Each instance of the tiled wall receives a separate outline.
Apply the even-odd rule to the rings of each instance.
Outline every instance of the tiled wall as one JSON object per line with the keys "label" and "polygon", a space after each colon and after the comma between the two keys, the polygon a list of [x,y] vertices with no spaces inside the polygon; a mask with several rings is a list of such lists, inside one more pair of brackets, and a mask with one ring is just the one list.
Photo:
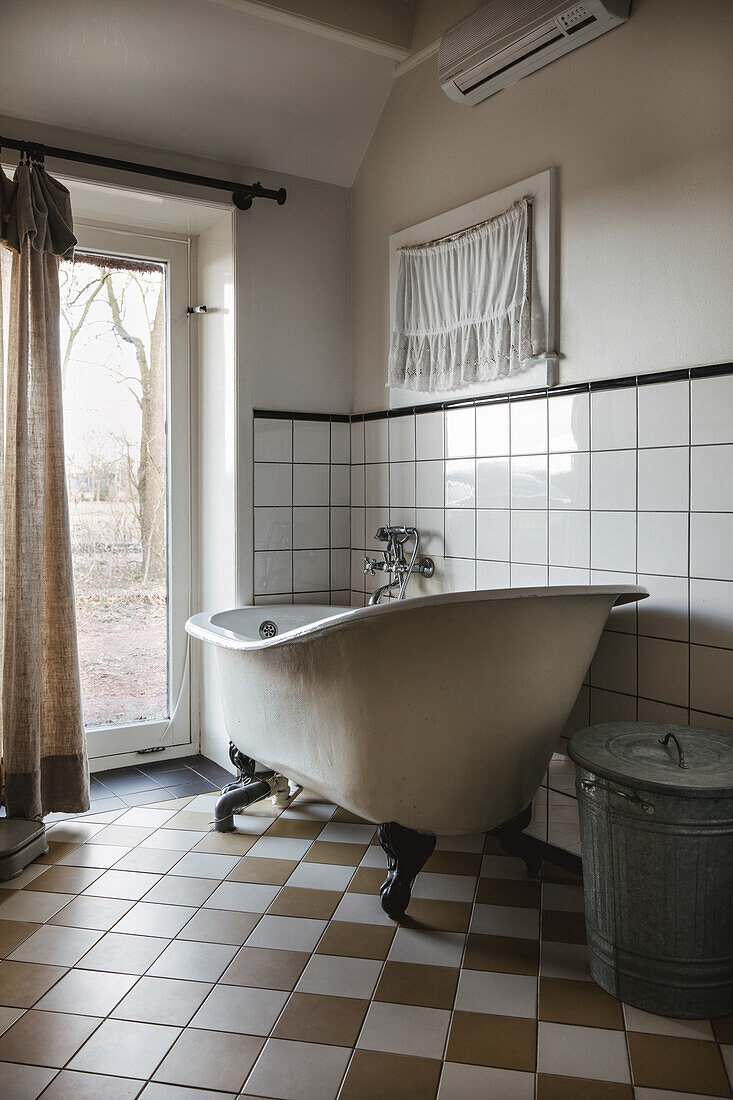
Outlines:
{"label": "tiled wall", "polygon": [[254,427],[254,590],[256,603],[349,603],[350,516],[349,511],[350,481],[350,434],[348,418],[295,419],[282,417],[256,417]]}
{"label": "tiled wall", "polygon": [[[698,724],[733,730],[733,368],[722,372],[677,372],[547,393],[520,395],[457,407],[351,420],[351,603],[359,605],[385,576],[363,577],[363,555],[379,556],[373,533],[385,522],[415,524],[423,536],[422,551],[436,559],[434,580],[412,579],[408,590],[413,596],[433,591],[555,584],[638,583],[650,589],[651,598],[612,613],[566,733],[597,722],[630,719]],[[574,851],[578,848],[573,772],[562,742],[536,806],[535,830],[546,836],[549,812],[551,840]]]}

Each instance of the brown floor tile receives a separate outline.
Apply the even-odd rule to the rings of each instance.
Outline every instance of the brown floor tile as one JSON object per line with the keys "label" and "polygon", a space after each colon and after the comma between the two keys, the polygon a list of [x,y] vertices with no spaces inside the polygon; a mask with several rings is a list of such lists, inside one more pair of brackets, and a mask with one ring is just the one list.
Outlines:
{"label": "brown floor tile", "polygon": [[348,1070],[338,1100],[373,1100],[377,1097],[396,1098],[400,1100],[435,1100],[442,1063],[438,1060],[363,1050],[356,1050]]}
{"label": "brown floor tile", "polygon": [[379,894],[381,886],[384,882],[386,878],[386,869],[363,867],[358,867],[347,888],[347,892],[355,892],[375,895]]}
{"label": "brown floor tile", "polygon": [[452,1009],[459,973],[459,968],[387,961],[383,970],[374,995],[374,1000],[442,1009]]}
{"label": "brown floor tile", "polygon": [[584,944],[586,943],[585,917],[583,913],[562,911],[543,910],[541,920],[541,936],[544,941]]}
{"label": "brown floor tile", "polygon": [[333,822],[361,824],[373,824],[347,810],[343,808],[339,807],[330,819]]}
{"label": "brown floor tile", "polygon": [[424,867],[425,872],[454,874],[468,876],[477,876],[480,871],[482,858],[480,853],[457,852],[442,850],[436,850],[429,858]]}
{"label": "brown floor tile", "polygon": [[251,1036],[187,1028],[173,1046],[154,1075],[154,1080],[180,1085],[238,1093],[242,1087],[264,1044],[264,1039]]}
{"label": "brown floor tile", "polygon": [[726,1097],[732,1097],[722,1059],[717,1044],[707,1041],[629,1032],[627,1036],[634,1083],[639,1087],[675,1090]]}
{"label": "brown floor tile", "polygon": [[713,1028],[717,1041],[724,1044],[733,1044],[733,1016],[721,1017],[712,1021]]}
{"label": "brown floor tile", "polygon": [[304,862],[312,862],[357,867],[364,855],[368,846],[354,844],[323,841],[315,841],[304,857]]}
{"label": "brown floor tile", "polygon": [[469,926],[472,907],[470,903],[417,898],[412,898],[409,904],[407,915],[408,920],[402,920],[406,924],[416,924],[426,928],[449,932],[466,932]]}
{"label": "brown floor tile", "polygon": [[278,818],[267,829],[266,835],[295,839],[314,840],[322,831],[325,826],[326,822],[316,821],[306,821],[294,819],[286,819]]}
{"label": "brown floor tile", "polygon": [[211,854],[244,855],[254,844],[259,836],[239,833],[226,833],[210,832],[191,850]]}
{"label": "brown floor tile", "polygon": [[307,953],[267,948],[255,948],[243,947],[233,960],[220,980],[225,984],[230,984],[284,990],[293,990],[310,957]]}
{"label": "brown floor tile", "polygon": [[534,1072],[536,1057],[536,1021],[528,1019],[456,1011],[453,1016],[446,1057],[449,1061]]}
{"label": "brown floor tile", "polygon": [[176,938],[210,943],[243,945],[246,940],[260,919],[259,914],[242,913],[234,911],[201,908],[181,930]]}
{"label": "brown floor tile", "polygon": [[68,1070],[64,1070],[56,1076],[48,1087],[41,1095],[41,1100],[135,1100],[145,1083],[141,1080],[85,1073]]}
{"label": "brown floor tile", "polygon": [[370,1002],[356,998],[294,993],[288,1002],[272,1034],[276,1038],[341,1046],[354,1047]]}
{"label": "brown floor tile", "polygon": [[623,1030],[624,1025],[621,1002],[604,991],[594,982],[579,981],[551,978],[541,978],[539,990],[539,1020],[608,1029]]}
{"label": "brown floor tile", "polygon": [[269,885],[283,885],[298,865],[297,861],[244,856],[228,875],[227,880]]}
{"label": "brown floor tile", "polygon": [[53,1013],[29,1010],[0,1037],[0,1061],[20,1062],[25,1064],[58,1067],[63,1067],[101,1022],[100,1018],[55,1012]]}
{"label": "brown floor tile", "polygon": [[507,879],[480,878],[476,901],[480,903],[524,907],[539,908],[541,899],[541,886],[539,882]]}
{"label": "brown floor tile", "polygon": [[67,968],[37,963],[6,961],[0,962],[0,1005],[26,1008],[31,1006],[55,984],[66,972]]}
{"label": "brown floor tile", "polygon": [[17,921],[10,921],[0,920],[0,958],[3,958],[9,954],[41,926],[40,924]]}
{"label": "brown floor tile", "polygon": [[326,920],[331,918],[342,896],[339,892],[307,888],[290,887],[284,886],[270,906],[267,911],[268,915],[275,915],[310,918]]}
{"label": "brown floor tile", "polygon": [[489,834],[486,834],[484,846],[484,854],[497,855],[507,855],[496,837]]}
{"label": "brown floor tile", "polygon": [[536,1100],[633,1100],[633,1087],[625,1084],[539,1074],[537,1078]]}
{"label": "brown floor tile", "polygon": [[537,941],[528,939],[469,933],[463,965],[466,969],[470,969],[530,975],[538,974],[539,956],[539,946]]}
{"label": "brown floor tile", "polygon": [[59,842],[48,839],[48,851],[36,859],[34,863],[47,865],[56,863],[76,849],[79,845],[72,842]]}
{"label": "brown floor tile", "polygon": [[70,894],[79,894],[89,886],[104,873],[104,869],[68,866],[62,866],[57,864],[26,886],[25,890],[63,893]]}
{"label": "brown floor tile", "polygon": [[180,811],[161,825],[161,828],[171,828],[183,830],[199,831],[207,833],[211,831],[211,824],[212,814],[192,811],[184,809]]}
{"label": "brown floor tile", "polygon": [[316,953],[382,960],[386,958],[397,928],[386,926],[337,921],[331,920],[316,948]]}
{"label": "brown floor tile", "polygon": [[542,880],[547,882],[580,886],[582,888],[583,883],[582,876],[560,867],[544,862],[542,866]]}

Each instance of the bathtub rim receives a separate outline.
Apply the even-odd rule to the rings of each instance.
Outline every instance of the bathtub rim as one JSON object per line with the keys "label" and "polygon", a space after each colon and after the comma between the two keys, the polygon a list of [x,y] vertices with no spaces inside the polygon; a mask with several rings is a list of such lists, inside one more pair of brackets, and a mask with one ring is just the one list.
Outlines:
{"label": "bathtub rim", "polygon": [[341,605],[304,605],[254,604],[220,608],[195,614],[186,621],[186,630],[194,638],[234,651],[259,651],[291,644],[339,627],[357,616],[361,620],[370,620],[378,616],[400,613],[410,607],[427,607],[445,603],[457,603],[501,601],[539,597],[585,595],[615,595],[612,608],[648,598],[650,592],[641,585],[612,585],[563,585],[536,587],[521,587],[433,594],[400,601],[392,600],[377,605],[340,609],[337,613],[319,618],[266,639],[247,638],[217,625],[213,621],[215,616],[235,611],[261,611],[266,619],[266,609],[271,608],[317,606],[325,611]]}

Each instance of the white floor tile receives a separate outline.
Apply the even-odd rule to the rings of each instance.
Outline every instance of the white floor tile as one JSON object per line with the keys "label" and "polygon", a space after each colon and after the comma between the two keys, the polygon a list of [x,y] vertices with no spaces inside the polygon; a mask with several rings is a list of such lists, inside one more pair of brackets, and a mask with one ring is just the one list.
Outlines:
{"label": "white floor tile", "polygon": [[139,900],[161,879],[160,875],[150,873],[109,870],[105,872],[93,883],[83,891],[84,896],[108,897],[131,900]]}
{"label": "white floor tile", "polygon": [[360,866],[369,867],[387,868],[387,859],[386,854],[380,845],[371,845],[360,862]]}
{"label": "white floor tile", "polygon": [[47,832],[47,839],[56,842],[81,844],[86,842],[105,828],[105,824],[89,822],[82,820],[72,820],[53,825]]}
{"label": "white floor tile", "polygon": [[429,1058],[442,1058],[450,1019],[450,1011],[413,1006],[372,1001],[357,1043],[358,1048]]}
{"label": "white floor tile", "polygon": [[43,923],[60,910],[64,905],[73,900],[74,895],[53,892],[31,891],[20,891],[12,893],[8,900],[4,902],[0,908],[3,920],[15,920],[19,921]]}
{"label": "white floor tile", "polygon": [[281,1100],[334,1100],[338,1093],[351,1053],[349,1049],[334,1046],[270,1039],[266,1044],[245,1085],[242,1095],[277,1097]]}
{"label": "white floor tile", "polygon": [[375,826],[368,824],[329,822],[318,836],[318,841],[327,841],[340,843],[369,844],[375,835]]}
{"label": "white floor tile", "polygon": [[345,894],[336,909],[333,915],[334,920],[356,923],[372,924],[393,927],[394,922],[384,911],[379,903],[379,899],[371,894],[363,894],[354,892]]}
{"label": "white floor tile", "polygon": [[332,956],[325,954],[314,954],[308,963],[296,987],[298,992],[369,999],[373,993],[383,965],[380,960],[363,959],[344,956]]}
{"label": "white floor tile", "polygon": [[[3,890],[20,890],[49,870],[50,864],[45,864],[31,863],[15,878],[3,881],[0,885]],[[0,901],[5,896],[0,895]]]}
{"label": "white floor tile", "polygon": [[70,927],[46,925],[36,931],[8,956],[11,961],[20,962],[41,963],[71,967],[85,955],[103,935],[102,931]]}
{"label": "white floor tile", "polygon": [[417,898],[423,898],[464,902],[469,902],[473,901],[477,881],[475,877],[440,873],[422,872],[417,876],[412,889],[412,897]]}
{"label": "white floor tile", "polygon": [[119,846],[127,845],[134,846],[142,842],[155,830],[151,826],[121,826],[116,823],[103,828],[98,832],[94,834],[94,843],[103,845],[108,844]]}
{"label": "white floor tile", "polygon": [[197,910],[193,907],[147,902],[143,901],[136,904],[115,926],[115,933],[164,937],[175,937]]}
{"label": "white floor tile", "polygon": [[458,1010],[535,1019],[537,1010],[537,979],[531,976],[483,971],[462,970],[458,986],[455,1007]]}
{"label": "white floor tile", "polygon": [[280,887],[276,886],[235,882],[222,882],[204,904],[204,908],[210,908],[252,913],[264,913],[279,893]]}
{"label": "white floor tile", "polygon": [[580,980],[592,981],[588,963],[588,947],[583,945],[547,941],[542,944],[540,960],[540,976]]}
{"label": "white floor tile", "polygon": [[527,880],[528,878],[525,864],[520,858],[498,855],[485,855],[482,860],[481,875],[483,877],[519,880]]}
{"label": "white floor tile", "polygon": [[466,937],[462,934],[423,929],[399,927],[392,943],[388,957],[392,961],[397,961],[442,966],[458,967],[461,961]]}
{"label": "white floor tile", "polygon": [[183,853],[164,849],[138,846],[132,849],[113,865],[115,870],[141,871],[160,874],[166,874],[181,858]]}
{"label": "white floor tile", "polygon": [[178,812],[175,808],[166,809],[147,806],[140,806],[128,810],[120,815],[116,820],[116,824],[120,826],[133,826],[151,828],[158,828]]}
{"label": "white floor tile", "polygon": [[168,904],[198,906],[202,905],[211,894],[220,884],[219,880],[213,879],[202,879],[190,877],[180,877],[173,874],[166,874],[146,896],[145,901]]}
{"label": "white floor tile", "polygon": [[226,985],[218,985],[212,991],[189,1024],[196,1028],[264,1036],[268,1035],[289,997],[288,992]]}
{"label": "white floor tile", "polygon": [[494,935],[533,939],[539,939],[539,910],[528,907],[518,907],[488,904],[475,904],[470,927],[471,932]]}
{"label": "white floor tile", "polygon": [[543,908],[555,911],[584,912],[584,898],[583,887],[545,882],[542,886],[542,900]]}
{"label": "white floor tile", "polygon": [[437,1100],[488,1100],[492,1098],[504,1100],[534,1100],[535,1077],[533,1073],[514,1071],[497,1068],[446,1062],[443,1069]]}
{"label": "white floor tile", "polygon": [[72,969],[33,1006],[36,1010],[70,1012],[70,1004],[74,1004],[73,1012],[78,1014],[104,1017],[108,1015],[135,984],[138,980],[136,975],[108,973],[84,969]]}
{"label": "white floor tile", "polygon": [[623,1083],[631,1082],[625,1034],[621,1031],[544,1022],[540,1021],[538,1025],[538,1057],[537,1070],[541,1073]]}
{"label": "white floor tile", "polygon": [[327,820],[331,818],[336,811],[337,807],[335,804],[327,803],[301,803],[296,800],[281,816],[286,820]]}
{"label": "white floor tile", "polygon": [[174,978],[194,981],[217,982],[239,949],[235,946],[177,940],[170,943],[147,972],[151,976]]}
{"label": "white floor tile", "polygon": [[483,851],[485,840],[485,834],[469,834],[465,835],[437,836],[436,850],[444,850],[479,853]]}
{"label": "white floor tile", "polygon": [[248,856],[289,860],[301,860],[308,850],[313,841],[278,837],[265,836],[258,839],[248,852]]}
{"label": "white floor tile", "polygon": [[59,861],[59,865],[96,867],[101,868],[110,868],[126,855],[131,850],[129,845],[120,846],[108,845],[98,845],[91,843],[80,846]]}
{"label": "white floor tile", "polygon": [[22,1015],[25,1009],[8,1007],[0,1007],[0,1035],[5,1031]]}
{"label": "white floor tile", "polygon": [[669,1018],[653,1014],[626,1004],[623,1006],[626,1022],[626,1026],[629,1031],[703,1040],[715,1040],[709,1020],[690,1020]]}
{"label": "white floor tile", "polygon": [[276,916],[264,916],[247,940],[246,945],[252,947],[264,947],[287,950],[308,952],[313,951],[327,924],[325,920]]}
{"label": "white floor tile", "polygon": [[336,891],[341,891],[345,890],[354,874],[354,868],[350,866],[312,863],[300,863],[287,881],[288,886]]}
{"label": "white floor tile", "polygon": [[207,835],[205,832],[191,830],[161,829],[148,836],[142,843],[142,847],[146,847],[185,852],[189,851]]}
{"label": "white floor tile", "polygon": [[224,879],[234,868],[238,863],[241,857],[221,854],[213,854],[202,852],[188,852],[176,865],[175,871],[176,876],[217,879]]}
{"label": "white floor tile", "polygon": [[8,1096],[16,1100],[36,1100],[44,1089],[57,1074],[59,1070],[13,1063],[0,1062],[0,1078]]}

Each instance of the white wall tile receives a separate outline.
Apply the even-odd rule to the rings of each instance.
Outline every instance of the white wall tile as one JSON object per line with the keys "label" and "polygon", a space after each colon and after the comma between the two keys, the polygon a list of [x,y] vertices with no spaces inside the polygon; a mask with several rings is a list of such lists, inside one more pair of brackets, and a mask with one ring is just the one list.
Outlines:
{"label": "white wall tile", "polygon": [[357,551],[352,550],[350,555],[351,571],[351,590],[363,591],[365,586],[364,563],[364,555],[361,550]]}
{"label": "white wall tile", "polygon": [[521,400],[510,404],[510,437],[511,455],[529,454],[545,454],[548,449],[548,432],[547,421],[548,411],[547,398]]}
{"label": "white wall tile", "polygon": [[590,570],[580,568],[556,566],[550,566],[549,573],[549,582],[550,586],[561,585],[585,585],[589,584],[590,578]]}
{"label": "white wall tile", "polygon": [[445,452],[447,458],[473,457],[476,453],[475,414],[475,408],[449,409],[445,411]]}
{"label": "white wall tile", "polygon": [[691,383],[691,443],[696,444],[733,443],[733,424],[730,411],[733,407],[733,375],[707,378],[694,378]]}
{"label": "white wall tile", "polygon": [[390,418],[388,422],[389,442],[389,462],[413,461],[416,456],[416,435],[415,414]]}
{"label": "white wall tile", "polygon": [[548,459],[546,455],[531,455],[511,458],[511,504],[512,508],[534,509],[547,507],[548,493]]}
{"label": "white wall tile", "polygon": [[637,702],[636,697],[594,687],[590,691],[590,724],[600,724],[610,722],[636,721]]}
{"label": "white wall tile", "polygon": [[505,456],[509,454],[509,402],[476,407],[476,453],[478,457]]}
{"label": "white wall tile", "polygon": [[415,507],[401,506],[399,507],[390,507],[389,514],[389,524],[410,527],[416,527],[416,511]]}
{"label": "white wall tile", "polygon": [[445,507],[475,507],[475,460],[472,458],[446,461],[445,466]]}
{"label": "white wall tile", "polygon": [[695,577],[725,580],[733,580],[733,515],[729,513],[692,513],[690,517],[690,575]]}
{"label": "white wall tile", "polygon": [[258,595],[266,595],[291,592],[292,588],[292,553],[288,551],[264,552],[254,553],[254,592]]}
{"label": "white wall tile", "polygon": [[[645,722],[685,725],[689,724],[689,713],[688,708],[639,697],[637,715],[638,721]],[[669,747],[674,749],[673,744]]]}
{"label": "white wall tile", "polygon": [[[733,512],[733,445],[693,447],[691,451],[691,506],[693,511]],[[733,418],[733,407],[730,414]]]}
{"label": "white wall tile", "polygon": [[416,475],[414,462],[406,461],[402,462],[390,462],[389,468],[390,488],[390,506],[400,508],[414,508],[416,501]]}
{"label": "white wall tile", "polygon": [[420,536],[420,554],[431,556],[445,556],[445,513],[442,508],[430,509],[419,508],[416,512],[416,523]]}
{"label": "white wall tile", "polygon": [[591,392],[591,446],[593,450],[603,450],[635,448],[637,444],[636,401],[636,390],[632,387]]}
{"label": "white wall tile", "polygon": [[688,543],[689,517],[687,512],[638,512],[638,572],[658,574],[668,576],[688,576]]}
{"label": "white wall tile", "polygon": [[330,591],[315,591],[313,592],[295,592],[292,599],[293,605],[314,604],[312,605],[328,606],[331,602]]}
{"label": "white wall tile", "polygon": [[635,635],[605,630],[602,635],[591,666],[590,675],[590,682],[592,686],[634,695],[637,688],[637,639]]}
{"label": "white wall tile", "polygon": [[293,424],[293,461],[297,463],[328,463],[330,459],[330,422],[295,420]]}
{"label": "white wall tile", "polygon": [[330,487],[329,466],[325,464],[293,464],[293,505],[328,506]]}
{"label": "white wall tile", "polygon": [[366,544],[365,526],[366,512],[365,508],[352,508],[350,509],[351,523],[351,545],[361,550]]}
{"label": "white wall tile", "polygon": [[589,449],[590,434],[589,429],[590,405],[588,392],[579,394],[550,396],[548,401],[549,413],[549,452],[562,452],[585,451]]}
{"label": "white wall tile", "polygon": [[636,472],[637,452],[633,450],[604,450],[591,453],[591,503],[594,510],[606,511],[627,510],[636,510]]}
{"label": "white wall tile", "polygon": [[365,425],[363,421],[355,421],[350,424],[351,448],[351,454],[350,461],[353,463],[360,463],[365,461]]}
{"label": "white wall tile", "polygon": [[331,454],[330,459],[332,463],[343,464],[349,464],[351,461],[351,428],[348,422],[340,421],[331,421]]}
{"label": "white wall tile", "polygon": [[476,512],[472,509],[445,509],[445,554],[450,557],[467,558],[474,558],[476,554]]}
{"label": "white wall tile", "polygon": [[513,510],[511,514],[511,559],[513,563],[547,565],[547,539],[548,535],[547,520],[547,512],[538,510]]}
{"label": "white wall tile", "polygon": [[288,419],[270,419],[257,417],[254,421],[254,457],[256,461],[287,462],[292,461],[292,439],[293,421]]}
{"label": "white wall tile", "polygon": [[341,464],[330,466],[330,502],[332,506],[349,506],[350,502],[350,467],[346,465]]}
{"label": "white wall tile", "polygon": [[572,453],[550,454],[549,459],[549,507],[585,510],[590,507],[590,455],[586,453]]}
{"label": "white wall tile", "polygon": [[478,508],[508,508],[510,501],[510,459],[506,457],[481,458],[476,461],[476,503]]}
{"label": "white wall tile", "polygon": [[691,705],[694,710],[704,710],[727,717],[733,717],[733,650],[714,648],[695,645],[690,647]]}
{"label": "white wall tile", "polygon": [[477,557],[481,559],[493,559],[499,561],[509,561],[510,549],[510,511],[496,509],[488,510],[478,509],[477,514]]}
{"label": "white wall tile", "polygon": [[443,508],[445,501],[445,473],[443,461],[432,460],[434,461],[421,461],[416,464],[416,503],[418,508]]}
{"label": "white wall tile", "polygon": [[508,562],[492,561],[483,561],[479,560],[476,564],[476,590],[487,590],[510,587],[510,566]]}
{"label": "white wall tile", "polygon": [[255,463],[254,474],[254,500],[255,506],[286,506],[292,504],[292,465],[288,463]]}
{"label": "white wall tile", "polygon": [[636,513],[598,512],[594,510],[591,514],[591,566],[596,569],[636,573]]}
{"label": "white wall tile", "polygon": [[657,383],[640,386],[638,392],[638,444],[639,448],[688,445],[690,432],[689,416],[690,385],[688,381],[681,380],[667,383]]}
{"label": "white wall tile", "polygon": [[385,462],[368,464],[365,468],[366,486],[366,504],[368,508],[389,508],[389,464]]}
{"label": "white wall tile", "polygon": [[388,419],[380,419],[365,421],[365,462],[370,463],[388,461]]}
{"label": "white wall tile", "polygon": [[688,641],[688,577],[672,577],[642,574],[638,576],[638,583],[649,590],[650,596],[638,603],[638,625],[640,634],[681,641]]}
{"label": "white wall tile", "polygon": [[[607,623],[607,628],[615,631],[636,634],[637,630],[637,603],[632,602],[612,608]],[[635,576],[627,573],[608,570],[590,569],[590,583],[599,585],[626,586],[635,584]]]}
{"label": "white wall tile", "polygon": [[444,458],[444,415],[442,411],[433,412],[416,415],[416,457],[419,460],[440,459]]}
{"label": "white wall tile", "polygon": [[548,583],[548,567],[544,566],[518,563],[512,562],[510,567],[511,583],[511,587],[546,587]]}
{"label": "white wall tile", "polygon": [[293,545],[295,549],[328,548],[330,535],[329,516],[329,509],[325,507],[298,507],[293,510]]}
{"label": "white wall tile", "polygon": [[445,581],[446,590],[453,592],[460,591],[475,591],[476,564],[475,559],[451,558],[444,559]]}
{"label": "white wall tile", "polygon": [[330,557],[331,568],[330,579],[331,588],[335,590],[348,588],[350,579],[350,553],[348,549],[332,549]]}
{"label": "white wall tile", "polygon": [[590,564],[590,512],[564,510],[549,512],[549,562],[551,566],[566,566],[582,569],[588,569]]}
{"label": "white wall tile", "polygon": [[694,726],[718,730],[729,733],[733,733],[733,718],[727,718],[701,711],[690,710],[690,724]]}
{"label": "white wall tile", "polygon": [[690,641],[704,645],[733,648],[733,582],[728,581],[692,579],[690,583]]}
{"label": "white wall tile", "polygon": [[288,507],[255,507],[254,512],[254,549],[259,550],[283,550],[292,548],[292,509]]}
{"label": "white wall tile", "polygon": [[639,637],[638,642],[638,692],[640,696],[677,706],[686,707],[689,701],[689,646],[682,642],[645,637]]}
{"label": "white wall tile", "polygon": [[638,451],[638,506],[640,511],[687,511],[689,507],[689,497],[690,463],[689,448],[652,448]]}
{"label": "white wall tile", "polygon": [[329,545],[333,548],[348,548],[351,544],[351,509],[347,507],[332,507],[330,510],[330,541]]}
{"label": "white wall tile", "polygon": [[363,507],[365,504],[365,467],[362,465],[351,465],[351,488],[350,495],[352,507]]}
{"label": "white wall tile", "polygon": [[329,550],[297,550],[293,552],[293,588],[295,592],[312,592],[328,590],[330,586],[329,577]]}

